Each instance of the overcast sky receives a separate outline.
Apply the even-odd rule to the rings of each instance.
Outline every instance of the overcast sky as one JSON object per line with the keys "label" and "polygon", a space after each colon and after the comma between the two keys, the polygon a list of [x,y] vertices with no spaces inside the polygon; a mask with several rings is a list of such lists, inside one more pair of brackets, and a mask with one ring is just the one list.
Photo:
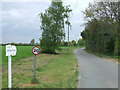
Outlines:
{"label": "overcast sky", "polygon": [[[37,0],[20,0],[18,3],[17,0],[4,0],[4,2],[0,3],[0,13],[2,20],[2,22],[0,18],[0,29],[1,27],[2,29],[2,42],[5,43],[9,43],[13,42],[20,43],[20,42],[24,43],[28,43],[34,38],[36,42],[39,42],[39,39],[41,36],[42,31],[40,29],[40,16],[39,18],[38,14],[45,11],[50,5],[50,0],[41,0],[43,1]],[[89,2],[93,2],[93,0],[67,0],[65,1],[63,0],[63,6],[70,5],[73,10],[71,14],[70,21],[71,19],[72,26],[72,30],[70,32],[70,40],[75,40],[77,41],[80,37],[80,33],[83,29],[84,31],[84,26],[79,26],[84,23],[83,14],[82,15],[82,10],[85,10],[86,7],[88,7]],[[66,30],[66,38],[67,36],[67,28]],[[0,37],[1,35],[1,30],[0,32]],[[2,8],[1,6],[2,3]],[[66,39],[67,41],[67,38]]]}

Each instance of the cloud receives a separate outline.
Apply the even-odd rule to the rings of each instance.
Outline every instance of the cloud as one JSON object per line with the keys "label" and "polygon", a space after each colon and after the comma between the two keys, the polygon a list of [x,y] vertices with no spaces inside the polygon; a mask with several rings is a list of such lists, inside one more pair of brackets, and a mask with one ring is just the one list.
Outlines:
{"label": "cloud", "polygon": [[38,15],[39,13],[44,12],[44,11],[48,6],[49,8],[50,3],[32,3],[28,2],[22,3],[18,3],[14,2],[14,3],[9,2],[5,2],[4,4],[3,2],[3,7],[1,11],[0,12],[1,12],[3,17],[2,16],[2,20],[3,20],[1,25],[2,27],[2,35],[1,35],[3,39],[3,43],[12,42],[19,42],[17,43],[22,42],[28,42],[32,39],[34,38],[35,39],[38,41],[38,37],[39,38],[41,37],[40,24],[40,17]]}
{"label": "cloud", "polygon": [[[2,0],[2,2],[49,2],[50,4],[50,1],[53,1],[51,0]],[[88,2],[88,0],[63,0],[61,1],[66,2],[73,2],[80,1],[84,1]],[[61,0],[53,0],[55,1],[60,2]],[[95,1],[93,0],[89,0],[90,1]]]}
{"label": "cloud", "polygon": [[50,2],[50,0],[2,0],[2,2]]}
{"label": "cloud", "polygon": [[19,11],[20,10],[12,9],[8,11],[8,15],[9,15],[14,18],[18,18],[16,19],[20,18],[23,18],[22,12],[21,14]]}
{"label": "cloud", "polygon": [[[35,38],[37,40],[41,37],[40,24],[40,17],[37,15],[41,12],[44,12],[50,5],[50,3],[48,2],[39,2],[39,3],[34,0],[28,1],[28,0],[25,2],[21,2],[23,0],[20,0],[20,2],[7,2],[9,0],[5,0],[3,1],[7,1],[2,4],[2,11],[0,9],[0,13],[2,12],[2,20],[3,18],[2,25],[2,33],[3,41],[4,43],[11,42],[30,42],[31,39]],[[71,17],[72,29],[70,32],[70,40],[75,40],[80,38],[80,33],[84,28],[83,26],[79,26],[84,22],[83,18],[83,14],[82,16],[81,10],[85,9],[87,6],[89,1],[87,0],[78,0],[77,6],[76,4],[76,0],[72,1],[74,2],[64,2],[64,5],[71,5],[71,8],[74,9]],[[67,28],[65,29],[66,33],[66,37],[67,35]],[[32,2],[33,1],[35,2]],[[67,38],[66,39],[67,41]]]}

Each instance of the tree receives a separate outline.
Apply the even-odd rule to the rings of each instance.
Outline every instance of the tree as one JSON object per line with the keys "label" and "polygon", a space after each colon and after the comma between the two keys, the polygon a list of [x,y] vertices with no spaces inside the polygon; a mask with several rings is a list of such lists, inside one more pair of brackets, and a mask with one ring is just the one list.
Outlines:
{"label": "tree", "polygon": [[30,42],[30,44],[34,45],[35,43],[35,39],[32,39]]}
{"label": "tree", "polygon": [[85,43],[86,49],[94,52],[103,53],[107,53],[105,54],[111,53],[116,55],[120,55],[119,53],[120,53],[119,47],[120,49],[120,44],[118,45],[120,39],[119,35],[120,35],[118,32],[120,29],[118,29],[119,24],[119,20],[118,18],[120,17],[118,11],[119,6],[118,2],[98,2],[100,3],[90,4],[89,3],[89,7],[83,12],[85,16],[86,17],[84,17],[86,21],[85,25],[85,29],[81,34],[81,36],[85,39]]}
{"label": "tree", "polygon": [[75,40],[72,40],[71,42],[73,46],[76,46],[77,45]]}
{"label": "tree", "polygon": [[83,11],[83,12],[85,16],[83,17],[88,21],[90,21],[94,19],[99,20],[100,20],[110,23],[116,22],[118,19],[118,15],[119,15],[118,11],[118,7],[119,3],[117,2],[96,2],[98,3],[90,4],[89,3],[88,9],[87,7],[85,11]]}
{"label": "tree", "polygon": [[42,33],[42,37],[40,41],[40,44],[42,48],[42,51],[46,53],[55,53],[55,50],[58,49],[59,45],[60,45],[62,40],[63,40],[65,36],[64,27],[66,21],[64,20],[70,16],[68,15],[71,11],[72,10],[68,7],[70,6],[66,6],[66,7],[62,5],[62,1],[60,2],[52,2],[50,7],[44,11],[46,12],[44,13],[40,13],[39,15],[41,19],[41,30],[43,31]]}
{"label": "tree", "polygon": [[83,38],[81,39],[79,39],[77,43],[79,46],[84,46],[85,44],[85,42]]}

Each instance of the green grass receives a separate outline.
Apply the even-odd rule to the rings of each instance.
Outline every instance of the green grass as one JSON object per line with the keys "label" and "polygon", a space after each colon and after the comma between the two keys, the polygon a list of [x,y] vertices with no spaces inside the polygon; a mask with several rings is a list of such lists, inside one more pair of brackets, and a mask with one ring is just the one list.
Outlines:
{"label": "green grass", "polygon": [[[23,58],[28,57],[32,55],[32,47],[34,46],[17,46],[17,52],[16,56],[12,56],[12,63],[16,62]],[[5,53],[6,53],[5,50],[6,47],[4,46],[2,46],[2,64],[3,66],[7,65],[8,59],[6,58],[8,58]]]}
{"label": "green grass", "polygon": [[89,51],[85,49],[85,51],[93,55],[95,55],[101,58],[102,58],[113,61],[118,63],[119,62],[120,64],[120,56],[114,56],[111,54],[102,54]]}
{"label": "green grass", "polygon": [[0,46],[0,66],[2,63],[2,46]]}
{"label": "green grass", "polygon": [[2,46],[0,46],[0,67],[2,64]]}
{"label": "green grass", "polygon": [[2,87],[2,46],[0,46],[0,90]]}
{"label": "green grass", "polygon": [[[36,79],[37,83],[33,83],[33,57],[30,52],[29,54],[27,53],[28,51],[31,52],[31,47],[26,47],[26,46],[24,47],[17,47],[19,51],[20,50],[27,50],[24,48],[26,48],[29,50],[24,53],[25,54],[22,58],[18,57],[21,55],[14,57],[14,62],[12,66],[12,87],[15,88],[75,88],[76,86],[78,72],[77,69],[77,62],[75,57],[73,53],[73,50],[76,48],[74,47],[62,47],[62,50],[58,51],[60,53],[56,55],[50,54],[41,54],[37,56],[37,66],[36,71],[37,77],[36,75],[37,81]],[[3,68],[2,79],[2,84],[3,88],[7,88],[8,85],[6,84],[8,83],[7,78],[7,67],[5,67]],[[30,56],[26,58],[23,58],[26,57],[26,56]],[[23,55],[23,53],[20,54]],[[19,62],[16,62],[17,61]]]}

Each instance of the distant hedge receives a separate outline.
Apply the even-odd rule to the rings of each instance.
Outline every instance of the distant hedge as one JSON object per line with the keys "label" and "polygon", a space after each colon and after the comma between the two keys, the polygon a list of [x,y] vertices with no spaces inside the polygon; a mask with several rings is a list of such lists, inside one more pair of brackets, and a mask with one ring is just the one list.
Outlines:
{"label": "distant hedge", "polygon": [[0,44],[0,45],[5,46],[9,44],[17,46],[39,46],[39,44],[33,44],[21,43],[8,43],[4,44]]}

